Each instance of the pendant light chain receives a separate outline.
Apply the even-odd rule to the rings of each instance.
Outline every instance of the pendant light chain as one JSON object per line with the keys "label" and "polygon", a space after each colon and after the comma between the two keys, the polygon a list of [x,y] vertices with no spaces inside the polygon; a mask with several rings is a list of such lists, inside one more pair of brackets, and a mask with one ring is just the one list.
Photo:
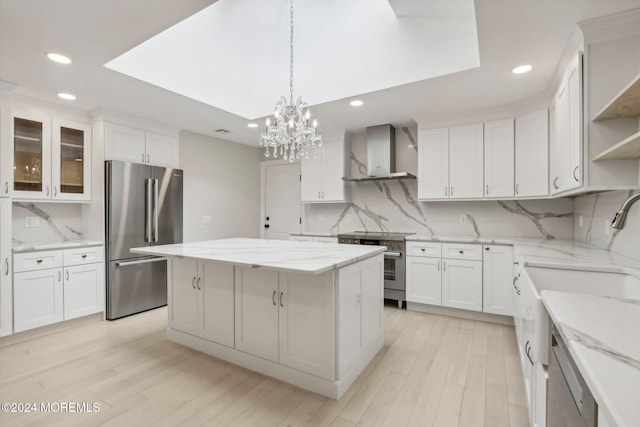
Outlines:
{"label": "pendant light chain", "polygon": [[294,19],[293,0],[290,0],[290,104],[293,104],[293,53],[294,55],[293,48],[293,39],[294,23]]}

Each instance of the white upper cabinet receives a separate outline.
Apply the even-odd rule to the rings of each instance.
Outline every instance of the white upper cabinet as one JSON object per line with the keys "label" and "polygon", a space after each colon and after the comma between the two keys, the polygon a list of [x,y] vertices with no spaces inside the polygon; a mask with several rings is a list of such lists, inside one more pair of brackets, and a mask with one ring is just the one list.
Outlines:
{"label": "white upper cabinet", "polygon": [[344,181],[341,179],[346,175],[345,171],[346,163],[346,154],[349,144],[345,133],[345,138],[336,140],[334,139],[323,142],[321,147],[314,151],[313,149],[308,158],[301,158],[301,202],[343,202],[347,201],[347,195]]}
{"label": "white upper cabinet", "polygon": [[419,130],[418,135],[418,199],[447,198],[449,193],[448,189],[449,185],[449,128]]}
{"label": "white upper cabinet", "polygon": [[548,196],[549,146],[549,123],[548,110],[544,109],[521,116],[515,118],[515,193],[516,197],[525,197]]}
{"label": "white upper cabinet", "polygon": [[177,136],[157,133],[106,122],[105,125],[105,159],[110,160],[118,160],[166,167],[179,168],[179,141]]}
{"label": "white upper cabinet", "polygon": [[8,188],[13,197],[17,199],[69,201],[91,201],[91,127],[87,124],[55,118],[36,112],[18,110],[13,112],[12,123],[13,145],[13,176],[10,183],[6,181],[4,191]]}
{"label": "white upper cabinet", "polygon": [[469,125],[452,127],[449,130],[449,184],[450,188],[449,195],[450,198],[479,198],[483,197],[483,123]]}
{"label": "white upper cabinet", "polygon": [[566,70],[558,90],[555,95],[551,130],[550,147],[550,193],[554,194],[573,189],[582,185],[582,117],[583,113],[582,104],[582,54],[578,53]]}
{"label": "white upper cabinet", "polygon": [[119,160],[140,163],[146,163],[145,133],[143,130],[131,128],[110,123],[105,123],[105,159],[110,160]]}
{"label": "white upper cabinet", "polygon": [[483,198],[483,123],[437,129],[419,130],[418,185],[418,193],[419,199],[468,198]]}
{"label": "white upper cabinet", "polygon": [[11,131],[11,121],[12,119],[8,102],[0,99],[0,185],[0,197],[8,197],[12,191],[13,181],[13,147]]}
{"label": "white upper cabinet", "polygon": [[515,164],[514,149],[514,120],[511,119],[493,121],[484,123],[484,171],[485,189],[484,196],[490,198],[513,197],[514,195]]}
{"label": "white upper cabinet", "polygon": [[27,199],[51,199],[51,117],[39,113],[28,111],[14,111],[12,120],[13,150],[13,197]]}
{"label": "white upper cabinet", "polygon": [[73,200],[84,201],[91,200],[91,161],[92,157],[91,130],[90,125],[63,120],[53,119],[52,136],[53,140],[52,149],[52,180],[53,190],[52,199],[59,200]]}

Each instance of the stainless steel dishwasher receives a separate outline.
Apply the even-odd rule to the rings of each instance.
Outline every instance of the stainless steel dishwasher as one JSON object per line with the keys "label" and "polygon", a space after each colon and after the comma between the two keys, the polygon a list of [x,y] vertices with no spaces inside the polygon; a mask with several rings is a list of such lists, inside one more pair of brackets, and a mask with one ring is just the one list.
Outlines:
{"label": "stainless steel dishwasher", "polygon": [[597,405],[573,360],[564,341],[555,325],[552,325],[552,338],[548,369],[547,416],[546,427],[591,427],[597,425]]}

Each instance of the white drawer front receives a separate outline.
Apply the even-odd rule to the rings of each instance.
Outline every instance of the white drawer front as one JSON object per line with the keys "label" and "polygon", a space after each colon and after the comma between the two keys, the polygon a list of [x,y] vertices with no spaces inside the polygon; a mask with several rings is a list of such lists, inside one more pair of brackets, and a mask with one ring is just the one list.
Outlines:
{"label": "white drawer front", "polygon": [[482,260],[482,245],[474,244],[461,244],[443,243],[442,258],[455,259],[478,260]]}
{"label": "white drawer front", "polygon": [[96,246],[94,247],[87,247],[68,249],[64,249],[64,266],[79,265],[100,262],[104,262],[104,255],[102,246]]}
{"label": "white drawer front", "polygon": [[18,272],[39,270],[62,267],[63,263],[63,250],[55,250],[53,251],[40,251],[14,254],[14,272]]}
{"label": "white drawer front", "polygon": [[426,242],[407,242],[406,247],[407,256],[434,257],[438,258],[441,257],[442,249],[442,243]]}

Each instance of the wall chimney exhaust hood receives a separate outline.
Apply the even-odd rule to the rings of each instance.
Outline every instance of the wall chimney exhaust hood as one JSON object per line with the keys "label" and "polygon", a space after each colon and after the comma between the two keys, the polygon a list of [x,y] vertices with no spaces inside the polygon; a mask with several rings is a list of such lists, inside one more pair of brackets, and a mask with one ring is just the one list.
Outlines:
{"label": "wall chimney exhaust hood", "polygon": [[380,125],[378,126],[368,127],[366,140],[367,150],[367,176],[358,177],[354,176],[341,178],[345,181],[352,181],[356,182],[363,181],[381,180],[404,179],[416,179],[415,175],[405,172],[395,172],[395,128],[390,125]]}

